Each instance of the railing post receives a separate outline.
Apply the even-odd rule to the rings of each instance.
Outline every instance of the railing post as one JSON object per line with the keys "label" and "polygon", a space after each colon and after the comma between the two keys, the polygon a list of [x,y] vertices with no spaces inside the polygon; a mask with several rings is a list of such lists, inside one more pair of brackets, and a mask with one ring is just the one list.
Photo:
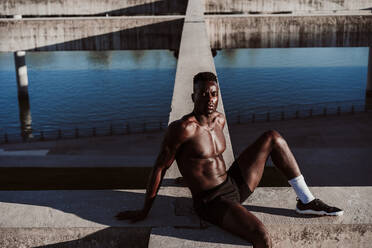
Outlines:
{"label": "railing post", "polygon": [[128,124],[127,122],[126,127],[127,134],[131,134],[129,133],[131,132],[129,122]]}
{"label": "railing post", "polygon": [[113,134],[113,126],[111,122],[110,126],[110,130],[109,135],[112,136]]}
{"label": "railing post", "polygon": [[77,128],[75,128],[75,137],[76,139],[79,138],[79,129]]}
{"label": "railing post", "polygon": [[5,143],[9,143],[8,135],[6,132],[4,135],[4,141]]}
{"label": "railing post", "polygon": [[255,123],[255,113],[253,113],[252,116],[252,123]]}
{"label": "railing post", "polygon": [[297,109],[295,113],[295,118],[298,119],[299,117],[299,111]]}
{"label": "railing post", "polygon": [[309,112],[309,116],[312,117],[313,113],[313,109],[310,109]]}
{"label": "railing post", "polygon": [[44,132],[42,131],[40,131],[40,140],[42,141],[46,140],[44,138]]}
{"label": "railing post", "polygon": [[285,120],[285,114],[283,110],[281,113],[281,120]]}
{"label": "railing post", "polygon": [[270,122],[270,112],[267,112],[267,116],[266,121],[269,122]]}
{"label": "railing post", "polygon": [[162,123],[160,120],[159,125],[159,129],[162,130],[163,130]]}
{"label": "railing post", "polygon": [[327,109],[326,106],[323,110],[323,116],[327,116]]}
{"label": "railing post", "polygon": [[60,139],[62,138],[62,133],[61,129],[58,129],[58,134],[57,138]]}
{"label": "railing post", "polygon": [[94,126],[92,129],[92,136],[95,137],[96,137],[96,129]]}
{"label": "railing post", "polygon": [[240,124],[241,122],[241,118],[240,114],[238,114],[237,119],[237,123]]}
{"label": "railing post", "polygon": [[341,112],[341,107],[339,105],[337,108],[337,115],[340,116]]}
{"label": "railing post", "polygon": [[355,112],[354,105],[352,105],[351,110],[351,111],[352,116]]}

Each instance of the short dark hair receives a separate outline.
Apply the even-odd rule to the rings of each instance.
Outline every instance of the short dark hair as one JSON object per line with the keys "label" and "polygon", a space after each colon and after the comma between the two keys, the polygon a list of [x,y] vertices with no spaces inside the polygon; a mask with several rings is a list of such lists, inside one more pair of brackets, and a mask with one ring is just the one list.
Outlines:
{"label": "short dark hair", "polygon": [[193,79],[193,83],[194,89],[195,91],[195,87],[198,83],[199,82],[204,82],[215,81],[217,84],[217,78],[215,74],[211,72],[201,72],[197,74],[196,74]]}

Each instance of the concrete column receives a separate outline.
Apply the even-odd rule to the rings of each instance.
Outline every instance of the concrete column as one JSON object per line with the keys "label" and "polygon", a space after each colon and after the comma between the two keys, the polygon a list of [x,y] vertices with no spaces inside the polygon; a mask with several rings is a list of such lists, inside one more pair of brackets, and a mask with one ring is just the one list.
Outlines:
{"label": "concrete column", "polygon": [[21,135],[24,140],[26,140],[33,137],[32,132],[32,120],[30,108],[29,97],[30,96],[26,95],[22,96],[18,95],[19,107],[19,115],[20,119]]}
{"label": "concrete column", "polygon": [[14,57],[16,73],[18,90],[18,95],[21,96],[28,96],[28,80],[27,67],[25,62],[25,58],[26,52],[24,51],[18,51],[14,52]]}
{"label": "concrete column", "polygon": [[27,67],[25,62],[25,58],[26,52],[24,51],[18,51],[14,53],[15,66],[17,81],[18,95],[19,109],[19,113],[21,125],[21,135],[23,139],[27,139],[32,137],[32,130],[31,126],[32,122],[30,107],[28,91],[28,82]]}
{"label": "concrete column", "polygon": [[[21,135],[23,139],[27,139],[32,137],[32,130],[31,126],[32,122],[30,107],[28,91],[28,79],[27,68],[25,59],[26,53],[25,51],[15,51],[14,54],[15,67],[16,73],[18,93],[19,111],[20,120],[21,124]],[[13,19],[20,19],[23,17],[20,15],[15,15]]]}

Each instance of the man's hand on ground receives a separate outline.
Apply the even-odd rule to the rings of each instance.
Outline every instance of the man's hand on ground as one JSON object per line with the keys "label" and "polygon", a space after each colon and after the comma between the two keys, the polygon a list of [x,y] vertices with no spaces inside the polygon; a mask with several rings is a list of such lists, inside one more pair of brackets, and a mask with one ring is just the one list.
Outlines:
{"label": "man's hand on ground", "polygon": [[147,213],[142,210],[133,210],[135,211],[130,210],[129,211],[125,211],[118,213],[115,217],[119,220],[128,220],[132,222],[132,223],[140,221],[146,218],[147,214]]}

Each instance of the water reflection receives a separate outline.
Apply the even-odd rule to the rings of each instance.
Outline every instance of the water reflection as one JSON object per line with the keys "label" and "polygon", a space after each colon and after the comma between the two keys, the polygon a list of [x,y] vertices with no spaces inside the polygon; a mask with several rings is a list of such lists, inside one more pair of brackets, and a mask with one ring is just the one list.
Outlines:
{"label": "water reflection", "polygon": [[111,51],[91,51],[87,53],[87,60],[92,64],[97,64],[105,68],[110,68],[111,62]]}
{"label": "water reflection", "polygon": [[25,140],[26,140],[33,137],[32,132],[32,121],[30,108],[29,97],[28,95],[20,95],[18,96],[19,108],[19,113],[21,128],[21,137]]}
{"label": "water reflection", "polygon": [[143,50],[139,50],[137,51],[130,51],[131,57],[136,64],[140,64],[143,60],[145,55],[145,51]]}

